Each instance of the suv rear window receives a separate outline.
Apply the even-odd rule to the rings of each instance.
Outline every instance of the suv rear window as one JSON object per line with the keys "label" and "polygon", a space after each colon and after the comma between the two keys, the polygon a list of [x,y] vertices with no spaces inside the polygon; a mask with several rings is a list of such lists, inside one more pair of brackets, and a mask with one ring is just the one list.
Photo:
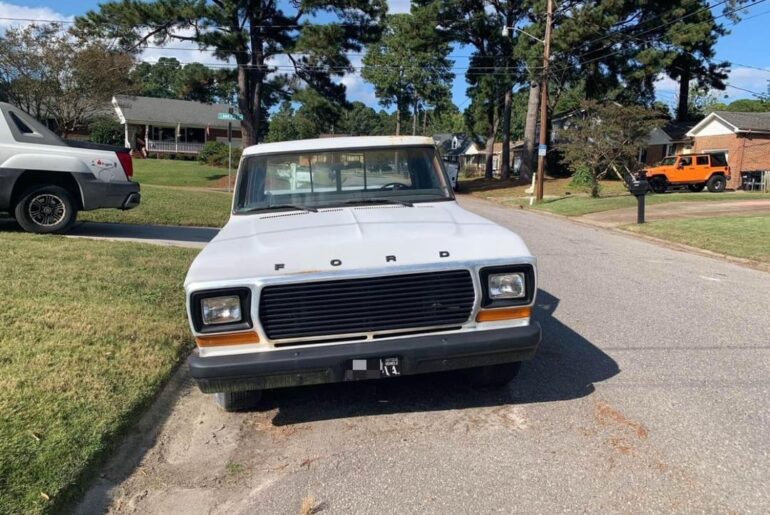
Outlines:
{"label": "suv rear window", "polygon": [[712,166],[727,166],[727,161],[726,157],[724,153],[713,153],[715,154],[711,154],[711,160]]}

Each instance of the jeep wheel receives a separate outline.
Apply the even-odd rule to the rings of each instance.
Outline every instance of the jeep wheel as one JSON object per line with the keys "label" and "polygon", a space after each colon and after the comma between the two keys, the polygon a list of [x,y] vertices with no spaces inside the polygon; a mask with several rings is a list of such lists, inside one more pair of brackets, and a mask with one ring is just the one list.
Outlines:
{"label": "jeep wheel", "polygon": [[259,404],[262,396],[262,390],[254,390],[252,391],[224,392],[214,394],[216,403],[226,411],[229,412],[244,411],[256,408]]}
{"label": "jeep wheel", "polygon": [[34,187],[26,192],[17,203],[14,210],[15,217],[20,226],[26,231],[36,233],[65,233],[77,219],[77,209],[70,193],[62,187],[51,185]]}
{"label": "jeep wheel", "polygon": [[709,191],[713,193],[720,192],[724,192],[726,187],[726,180],[724,176],[720,175],[713,175],[709,180],[707,186]]}
{"label": "jeep wheel", "polygon": [[486,387],[504,387],[514,379],[518,374],[521,367],[521,362],[515,362],[481,367],[469,369],[465,371],[469,381],[473,386]]}
{"label": "jeep wheel", "polygon": [[698,184],[694,184],[688,185],[688,189],[693,192],[701,192],[706,187],[705,183],[702,183]]}
{"label": "jeep wheel", "polygon": [[658,193],[665,193],[668,187],[667,182],[663,177],[656,176],[652,178],[649,182],[650,188],[653,192]]}

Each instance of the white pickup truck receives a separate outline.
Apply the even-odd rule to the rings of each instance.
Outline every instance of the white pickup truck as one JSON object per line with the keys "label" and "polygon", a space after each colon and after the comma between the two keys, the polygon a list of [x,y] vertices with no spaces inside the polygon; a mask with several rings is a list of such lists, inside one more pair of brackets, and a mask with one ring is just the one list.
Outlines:
{"label": "white pickup truck", "polygon": [[456,203],[449,181],[429,137],[357,137],[272,143],[246,148],[240,165],[230,221],[194,260],[185,281],[188,315],[198,348],[188,360],[191,375],[205,393],[216,393],[217,400],[227,411],[253,407],[263,389],[466,369],[475,382],[491,385],[508,383],[519,370],[520,362],[533,356],[542,336],[540,326],[531,318],[536,292],[536,261],[518,235],[462,208]]}
{"label": "white pickup truck", "polygon": [[140,186],[130,180],[133,174],[132,159],[128,149],[104,145],[63,140],[40,123],[33,117],[9,104],[0,103],[0,212],[9,212],[26,231],[40,233],[62,233],[67,231],[76,220],[78,211],[102,208],[130,209],[140,204]]}

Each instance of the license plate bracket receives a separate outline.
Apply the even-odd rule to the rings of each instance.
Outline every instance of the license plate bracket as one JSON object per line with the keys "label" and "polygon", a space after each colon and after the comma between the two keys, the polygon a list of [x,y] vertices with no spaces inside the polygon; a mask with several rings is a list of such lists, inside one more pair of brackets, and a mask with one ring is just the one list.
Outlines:
{"label": "license plate bracket", "polygon": [[400,357],[394,356],[389,357],[353,359],[347,361],[344,372],[344,381],[350,381],[396,377],[400,376],[402,363]]}

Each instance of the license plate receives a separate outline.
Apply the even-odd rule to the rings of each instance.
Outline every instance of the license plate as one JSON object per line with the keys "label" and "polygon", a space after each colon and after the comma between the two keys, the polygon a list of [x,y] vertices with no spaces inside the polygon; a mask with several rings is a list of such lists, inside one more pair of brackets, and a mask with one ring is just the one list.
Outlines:
{"label": "license plate", "polygon": [[344,379],[347,381],[373,379],[388,377],[397,377],[401,375],[401,365],[400,358],[396,357],[355,359],[349,361],[346,366]]}

